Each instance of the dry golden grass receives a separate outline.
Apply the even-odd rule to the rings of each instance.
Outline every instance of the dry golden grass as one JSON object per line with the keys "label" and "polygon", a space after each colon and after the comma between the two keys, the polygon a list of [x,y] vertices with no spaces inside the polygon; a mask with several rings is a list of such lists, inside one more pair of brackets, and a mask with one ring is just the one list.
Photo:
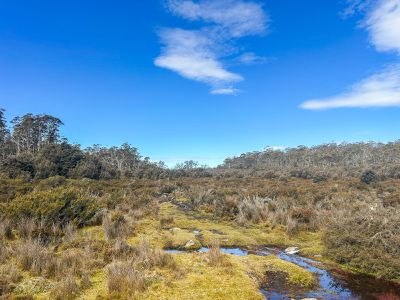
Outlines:
{"label": "dry golden grass", "polygon": [[57,284],[54,289],[50,292],[50,298],[56,300],[70,300],[74,299],[79,295],[79,291],[80,289],[79,285],[74,277],[70,275],[66,275],[68,276],[62,278]]}
{"label": "dry golden grass", "polygon": [[[2,288],[11,297],[19,295],[32,295],[40,299],[62,299],[63,293],[82,299],[96,299],[97,295],[107,299],[124,298],[130,299],[135,295],[148,299],[173,299],[180,296],[189,299],[231,299],[238,292],[238,299],[261,299],[256,281],[248,275],[251,265],[246,260],[220,253],[219,247],[275,245],[283,247],[298,246],[305,256],[323,255],[320,260],[332,258],[357,270],[400,281],[397,247],[398,239],[396,211],[399,207],[400,186],[396,180],[376,183],[367,186],[353,180],[331,180],[315,183],[309,180],[291,179],[285,181],[256,178],[223,178],[218,180],[210,178],[184,179],[167,182],[146,180],[128,181],[68,181],[61,184],[73,184],[84,195],[96,200],[101,207],[106,207],[99,216],[104,216],[102,224],[81,227],[72,221],[59,225],[27,219],[15,220],[8,219],[0,221],[0,263],[9,268],[3,275]],[[311,277],[290,265],[269,258],[257,263],[260,270],[287,270],[289,280],[302,281],[305,286]],[[167,254],[162,248],[183,248],[190,239],[194,242],[194,250],[207,245],[211,251],[203,254]],[[227,291],[220,291],[215,278],[221,278]],[[46,186],[40,186],[41,196],[46,194]],[[238,290],[234,285],[243,283],[243,291]],[[326,222],[329,216],[334,216],[334,222]],[[193,290],[190,295],[185,288]],[[321,233],[325,232],[324,243]]]}
{"label": "dry golden grass", "polygon": [[107,283],[108,291],[111,296],[120,297],[132,297],[139,292],[143,291],[146,287],[146,280],[145,275],[143,269],[139,269],[133,261],[115,261],[107,266]]}

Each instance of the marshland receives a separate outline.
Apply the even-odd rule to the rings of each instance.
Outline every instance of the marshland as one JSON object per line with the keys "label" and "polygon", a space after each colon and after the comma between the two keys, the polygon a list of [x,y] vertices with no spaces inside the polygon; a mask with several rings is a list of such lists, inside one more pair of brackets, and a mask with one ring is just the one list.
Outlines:
{"label": "marshland", "polygon": [[147,0],[143,1],[121,0],[39,0],[0,1],[0,300],[367,300],[400,300],[400,0]]}
{"label": "marshland", "polygon": [[[400,181],[398,173],[399,143],[379,144],[367,143],[317,146],[255,152],[228,159],[217,168],[206,168],[190,160],[171,169],[141,157],[137,149],[127,144],[111,148],[99,147],[84,149],[60,139],[57,131],[62,122],[52,116],[27,114],[15,120],[13,130],[5,133],[2,143],[0,194],[0,246],[1,298],[8,299],[278,299],[284,298],[351,299],[398,299],[400,284]],[[14,141],[26,141],[17,146]]]}

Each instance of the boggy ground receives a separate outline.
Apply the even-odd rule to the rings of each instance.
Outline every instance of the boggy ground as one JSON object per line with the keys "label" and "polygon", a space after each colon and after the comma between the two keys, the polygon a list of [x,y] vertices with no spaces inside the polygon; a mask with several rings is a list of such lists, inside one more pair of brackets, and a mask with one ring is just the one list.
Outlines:
{"label": "boggy ground", "polygon": [[[173,254],[173,258],[176,265],[172,268],[156,269],[152,275],[152,282],[146,290],[135,296],[139,299],[264,299],[260,289],[265,280],[266,272],[284,273],[290,285],[301,287],[310,287],[316,283],[315,279],[312,274],[294,264],[283,261],[273,256],[262,257],[251,255],[244,257],[219,253],[217,258],[211,258],[210,253],[190,252],[185,253]],[[212,245],[217,242],[219,246],[228,247],[238,246],[243,247],[254,247],[258,245],[275,244],[279,241],[279,245],[301,245],[309,253],[321,253],[315,243],[318,239],[318,234],[305,234],[295,239],[288,238],[282,229],[268,230],[267,225],[249,226],[245,228],[232,222],[216,220],[211,214],[194,212],[175,205],[170,202],[160,203],[158,218],[150,217],[144,218],[137,224],[135,236],[127,237],[127,243],[132,246],[139,244],[146,238],[153,246],[165,249],[193,250]],[[107,298],[107,277],[104,270],[92,277],[95,284],[80,295],[79,299],[95,299],[100,296]],[[99,230],[91,227],[91,231]]]}
{"label": "boggy ground", "polygon": [[[268,245],[284,248],[290,246],[299,247],[302,255],[354,271],[381,275],[398,281],[396,247],[399,236],[396,231],[397,214],[390,214],[397,209],[400,195],[398,181],[391,181],[373,186],[363,185],[354,180],[315,183],[309,180],[223,179],[185,179],[173,181],[140,180],[116,181],[69,180],[58,177],[38,182],[0,181],[0,294],[1,299],[264,299],[260,287],[273,285],[272,280],[278,279],[293,290],[306,290],[317,284],[316,278],[308,271],[274,256],[238,256],[221,253],[218,247],[236,247],[252,249]],[[374,232],[357,230],[360,219]],[[209,246],[210,251],[206,253],[189,251]],[[166,253],[166,249],[181,249],[184,253]],[[370,234],[377,249],[370,248]],[[386,220],[379,218],[384,211]],[[364,215],[352,213],[363,210]]]}

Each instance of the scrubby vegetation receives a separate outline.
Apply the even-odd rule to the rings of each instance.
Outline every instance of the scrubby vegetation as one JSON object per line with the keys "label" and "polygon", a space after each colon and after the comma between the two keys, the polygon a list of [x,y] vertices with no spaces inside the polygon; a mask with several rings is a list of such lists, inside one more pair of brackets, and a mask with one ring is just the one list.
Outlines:
{"label": "scrubby vegetation", "polygon": [[[281,248],[297,246],[302,255],[325,262],[327,267],[341,268],[358,273],[363,273],[400,283],[400,183],[397,172],[398,143],[378,144],[328,145],[279,151],[268,150],[227,160],[217,169],[200,167],[194,162],[187,162],[169,170],[161,163],[156,164],[140,156],[137,149],[126,144],[120,147],[104,148],[97,146],[83,150],[61,138],[57,130],[62,123],[59,119],[45,115],[35,116],[30,114],[14,120],[12,131],[8,130],[1,112],[0,121],[0,298],[9,299],[179,299],[263,299],[260,288],[275,278],[282,277],[288,286],[307,289],[317,284],[315,276],[301,267],[273,256],[236,256],[222,253],[219,247],[239,247],[254,251],[268,244]],[[167,253],[168,248],[183,251],[178,255]],[[208,253],[190,251],[208,247]]]}
{"label": "scrubby vegetation", "polygon": [[[93,299],[98,295],[111,298],[127,298],[139,295],[154,300],[159,293],[154,290],[161,285],[167,293],[175,294],[173,282],[187,282],[198,271],[186,265],[199,259],[205,262],[202,270],[223,269],[238,272],[239,265],[256,295],[260,285],[271,277],[255,276],[254,268],[263,266],[262,274],[285,271],[285,262],[279,259],[257,257],[250,261],[250,257],[230,258],[219,251],[219,247],[243,247],[252,249],[265,245],[274,245],[279,247],[298,246],[303,255],[336,263],[357,272],[368,273],[394,281],[400,281],[399,266],[399,182],[395,180],[382,181],[371,184],[362,183],[359,179],[331,180],[316,183],[311,180],[299,179],[278,180],[253,177],[242,179],[191,178],[160,181],[144,180],[91,181],[59,178],[33,182],[16,192],[8,192],[26,184],[17,180],[2,180],[2,207],[0,261],[2,275],[1,294],[60,299],[67,293],[71,298]],[[209,246],[210,251],[191,260],[165,253],[163,249],[191,250]],[[312,278],[288,268],[287,282],[303,285],[315,284]]]}

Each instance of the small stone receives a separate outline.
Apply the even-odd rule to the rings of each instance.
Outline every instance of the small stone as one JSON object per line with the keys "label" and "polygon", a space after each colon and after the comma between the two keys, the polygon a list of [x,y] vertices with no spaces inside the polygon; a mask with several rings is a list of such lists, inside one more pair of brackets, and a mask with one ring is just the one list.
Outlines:
{"label": "small stone", "polygon": [[185,244],[184,248],[189,248],[194,246],[195,244],[196,243],[192,240],[190,240]]}
{"label": "small stone", "polygon": [[200,230],[195,230],[192,232],[196,235],[200,235]]}
{"label": "small stone", "polygon": [[291,254],[295,254],[299,252],[299,248],[297,247],[289,247],[284,250],[286,252],[284,253]]}

